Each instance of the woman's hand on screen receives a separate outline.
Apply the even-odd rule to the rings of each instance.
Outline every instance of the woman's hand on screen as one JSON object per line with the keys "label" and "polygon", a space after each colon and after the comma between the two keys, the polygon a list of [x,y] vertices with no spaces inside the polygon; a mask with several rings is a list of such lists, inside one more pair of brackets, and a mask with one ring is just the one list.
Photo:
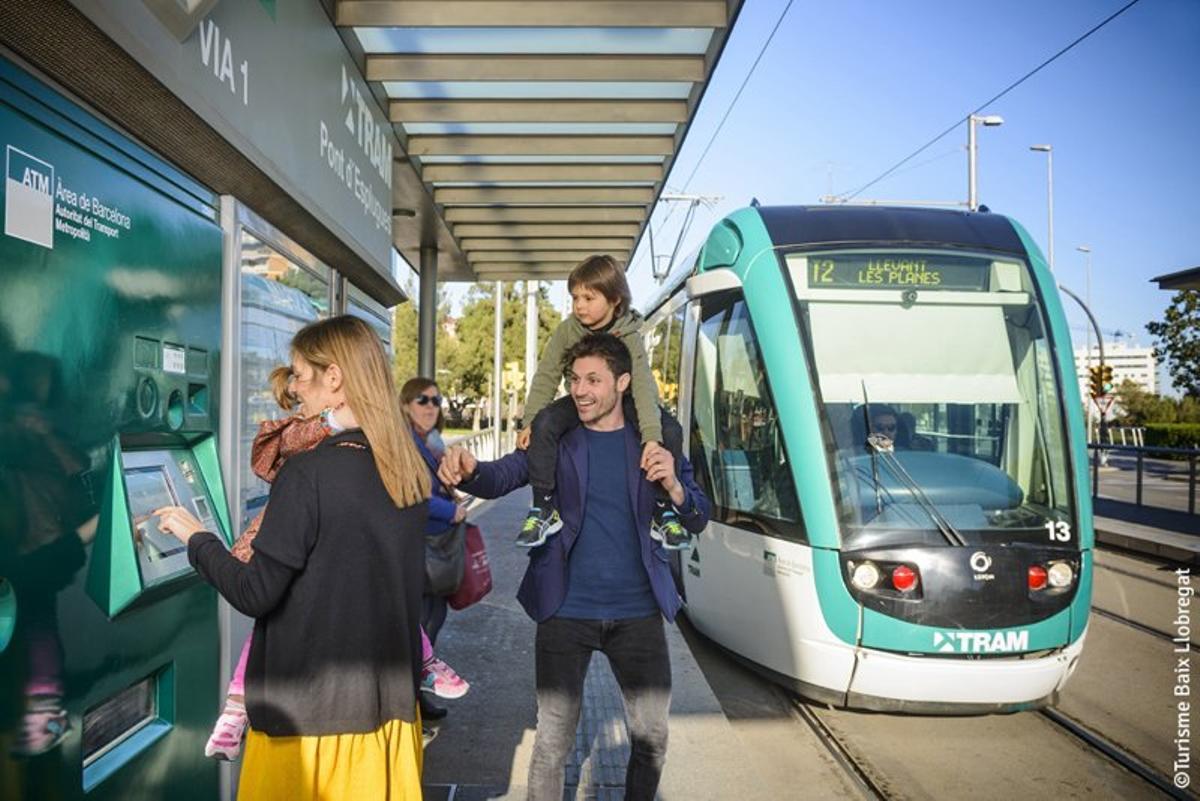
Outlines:
{"label": "woman's hand on screen", "polygon": [[150,514],[159,519],[158,526],[159,530],[171,534],[185,544],[195,534],[206,529],[203,524],[193,515],[184,508],[177,506],[170,506],[157,509]]}

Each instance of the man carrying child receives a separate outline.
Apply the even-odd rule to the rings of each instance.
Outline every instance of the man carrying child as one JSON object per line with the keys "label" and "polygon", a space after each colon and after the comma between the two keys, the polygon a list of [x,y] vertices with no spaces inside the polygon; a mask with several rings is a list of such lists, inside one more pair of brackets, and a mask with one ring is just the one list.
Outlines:
{"label": "man carrying child", "polygon": [[[523,416],[527,426],[518,436],[518,448],[528,449],[529,483],[533,492],[532,506],[515,543],[523,547],[537,547],[562,528],[562,519],[554,503],[555,480],[558,445],[562,436],[581,422],[574,403],[567,397],[554,401],[555,392],[562,380],[563,358],[568,349],[588,334],[607,333],[619,338],[629,351],[631,360],[630,384],[624,395],[624,414],[638,433],[641,446],[639,466],[646,470],[654,454],[666,447],[677,463],[681,459],[682,429],[671,416],[660,417],[658,390],[641,339],[642,318],[631,306],[631,294],[623,271],[611,256],[597,254],[582,261],[568,276],[568,289],[572,298],[572,314],[560,323],[547,343],[528,392]],[[649,535],[669,549],[690,548],[691,538],[668,502],[665,493],[657,491]]]}
{"label": "man carrying child", "polygon": [[[529,778],[529,801],[560,801],[563,793],[566,760],[573,747],[588,665],[595,650],[606,654],[624,698],[632,753],[626,772],[626,799],[654,799],[665,762],[671,671],[662,618],[672,622],[681,605],[661,542],[650,537],[658,490],[665,494],[673,515],[688,532],[699,533],[709,520],[709,502],[693,479],[690,464],[658,446],[643,455],[642,440],[622,405],[631,383],[632,357],[622,340],[610,334],[586,334],[565,355],[571,402],[581,424],[567,431],[556,444],[556,512],[561,515],[563,533],[534,548],[517,599],[538,624],[535,647],[538,724]],[[450,448],[438,472],[443,482],[482,497],[497,498],[530,481],[531,457],[522,449],[493,462],[480,462],[463,448]]]}

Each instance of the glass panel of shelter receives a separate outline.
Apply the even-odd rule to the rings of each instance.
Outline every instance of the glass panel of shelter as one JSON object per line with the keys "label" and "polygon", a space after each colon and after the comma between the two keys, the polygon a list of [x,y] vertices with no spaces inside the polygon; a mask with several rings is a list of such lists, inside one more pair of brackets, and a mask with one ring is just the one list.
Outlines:
{"label": "glass panel of shelter", "polygon": [[270,487],[251,472],[249,456],[254,437],[263,420],[281,418],[287,413],[275,401],[268,380],[272,368],[290,362],[289,345],[294,334],[307,323],[329,316],[331,269],[321,264],[302,266],[243,229],[241,254],[241,406],[240,455],[241,489],[238,507],[241,523],[237,528],[242,531],[266,503]]}

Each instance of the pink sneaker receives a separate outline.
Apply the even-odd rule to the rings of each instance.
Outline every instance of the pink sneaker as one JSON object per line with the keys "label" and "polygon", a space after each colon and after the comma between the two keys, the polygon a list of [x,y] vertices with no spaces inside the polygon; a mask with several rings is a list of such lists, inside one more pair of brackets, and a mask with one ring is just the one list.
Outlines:
{"label": "pink sneaker", "polygon": [[247,717],[244,711],[240,712],[225,711],[221,714],[205,747],[205,756],[211,758],[227,761],[234,761],[239,755],[245,730],[247,726]]}
{"label": "pink sneaker", "polygon": [[444,699],[457,699],[465,695],[470,689],[469,683],[462,679],[447,663],[435,657],[424,663],[421,680],[421,689]]}

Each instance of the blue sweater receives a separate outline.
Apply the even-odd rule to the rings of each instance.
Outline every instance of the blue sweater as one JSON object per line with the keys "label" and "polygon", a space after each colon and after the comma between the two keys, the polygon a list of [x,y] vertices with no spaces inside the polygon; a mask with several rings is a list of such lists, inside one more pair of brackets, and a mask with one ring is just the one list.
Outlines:
{"label": "blue sweater", "polygon": [[566,597],[555,616],[599,620],[615,620],[650,616],[659,612],[641,556],[638,527],[627,485],[628,466],[624,431],[601,432],[585,430],[588,446],[588,469],[590,480],[587,486],[583,520],[578,538],[568,557]]}
{"label": "blue sweater", "polygon": [[[531,549],[529,564],[517,598],[529,616],[540,623],[558,613],[568,589],[568,558],[582,528],[589,478],[588,439],[581,425],[560,438],[556,476],[559,510],[564,522],[563,531],[549,539],[545,545]],[[649,538],[649,530],[655,502],[655,488],[638,469],[626,469],[625,480],[636,521],[641,563],[647,574],[658,607],[667,620],[673,620],[681,604],[669,569],[669,556],[660,543]],[[463,483],[463,489],[485,499],[500,497],[528,482],[527,452],[519,450],[493,462],[480,462],[475,474]],[[694,480],[690,464],[685,457],[677,468],[686,499],[677,508],[683,526],[694,534],[703,530],[709,518],[709,502]],[[628,423],[625,428],[626,464],[636,466],[640,461],[641,445],[636,431]]]}

